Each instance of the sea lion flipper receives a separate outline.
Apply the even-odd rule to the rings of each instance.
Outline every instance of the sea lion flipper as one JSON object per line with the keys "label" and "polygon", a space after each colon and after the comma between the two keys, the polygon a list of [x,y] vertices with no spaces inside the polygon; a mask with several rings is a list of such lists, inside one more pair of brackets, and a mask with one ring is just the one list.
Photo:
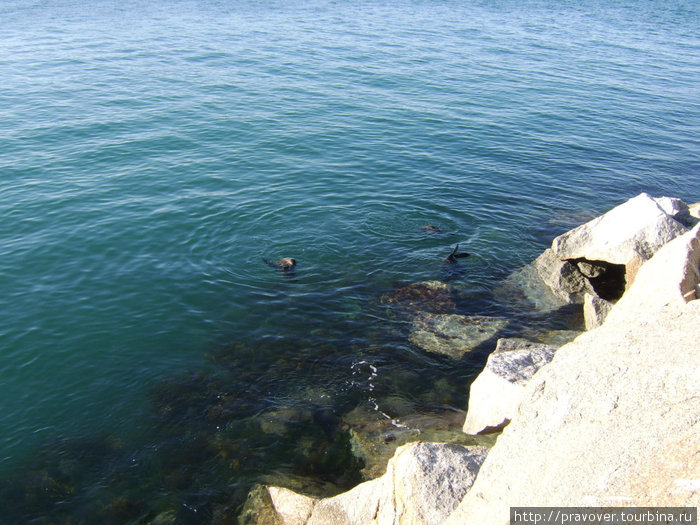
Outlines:
{"label": "sea lion flipper", "polygon": [[457,262],[455,256],[459,248],[459,245],[457,245],[452,252],[444,260],[444,262],[451,263],[453,264]]}
{"label": "sea lion flipper", "polygon": [[452,264],[456,264],[458,258],[465,258],[470,256],[470,254],[465,252],[466,253],[458,253],[459,249],[459,245],[456,245],[456,246],[450,255],[447,256],[444,260],[444,262]]}

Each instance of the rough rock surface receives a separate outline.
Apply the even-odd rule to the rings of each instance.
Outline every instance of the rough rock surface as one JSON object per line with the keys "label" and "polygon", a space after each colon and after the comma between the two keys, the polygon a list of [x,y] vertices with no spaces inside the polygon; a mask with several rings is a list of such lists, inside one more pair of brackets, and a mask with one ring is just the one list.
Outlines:
{"label": "rough rock surface", "polygon": [[288,489],[280,487],[268,487],[268,491],[272,504],[275,509],[279,509],[278,512],[281,522],[287,525],[303,525],[307,521],[311,514],[314,506],[314,502],[313,498],[298,494]]}
{"label": "rough rock surface", "polygon": [[456,314],[435,314],[425,313],[416,317],[409,338],[411,342],[425,350],[430,352],[443,354],[456,359],[461,358],[464,354],[473,350],[496,335],[507,326],[509,321],[504,318],[481,316],[468,316]]}
{"label": "rough rock surface", "polygon": [[583,307],[585,326],[586,330],[590,330],[602,325],[608,314],[614,305],[614,303],[601,298],[595,295],[590,294],[586,294]]}
{"label": "rough rock surface", "polygon": [[515,271],[494,289],[494,294],[502,303],[513,305],[522,309],[527,309],[534,306],[537,311],[544,312],[552,312],[567,304],[568,300],[556,295],[552,289],[545,281],[538,271],[533,262]]}
{"label": "rough rock surface", "polygon": [[602,506],[611,505],[696,506],[700,504],[697,482],[700,477],[700,396],[698,390],[700,363],[696,330],[700,323],[700,300],[696,300],[700,278],[700,226],[665,246],[639,270],[635,283],[615,305],[603,325],[559,349],[553,361],[533,376],[516,415],[490,452],[472,489],[445,524],[508,524],[510,506]]}
{"label": "rough rock surface", "polygon": [[481,447],[471,448],[448,444],[432,443],[413,443],[399,448],[387,467],[387,473],[376,480],[363,483],[354,489],[335,497],[322,500],[317,503],[307,525],[352,524],[411,524],[440,525],[469,490],[486,455],[487,450]]}
{"label": "rough rock surface", "polygon": [[687,213],[688,207],[681,200],[664,197],[655,199],[644,192],[597,218],[554,239],[552,249],[556,257],[563,260],[582,259],[592,260],[624,265],[637,256],[646,261],[664,244],[687,231],[686,227],[673,217]]}
{"label": "rough rock surface", "polygon": [[579,271],[575,264],[559,259],[552,248],[548,248],[532,263],[537,275],[561,303],[559,304],[573,304],[581,302],[584,294],[588,291],[592,290],[587,281]]}
{"label": "rough rock surface", "polygon": [[525,339],[499,339],[495,350],[489,357],[484,369],[471,385],[467,415],[463,429],[466,434],[488,433],[499,430],[509,423],[516,411],[528,382],[537,370],[552,360],[556,351],[556,347],[530,342]]}
{"label": "rough rock surface", "polygon": [[251,525],[361,525],[383,524],[409,525],[440,525],[455,508],[470,488],[485,457],[488,449],[484,447],[466,447],[452,444],[419,442],[401,446],[389,462],[386,473],[379,478],[361,484],[349,491],[330,498],[314,500],[277,487],[258,487],[251,493],[250,501],[255,501],[257,512],[248,511],[243,513],[240,523]]}
{"label": "rough rock surface", "polygon": [[[654,312],[667,305],[691,301],[700,298],[700,225],[696,225],[691,231],[669,243],[650,261],[641,268],[635,284],[611,310],[605,322],[622,324],[643,318],[648,312]],[[691,353],[692,346],[687,352]]]}

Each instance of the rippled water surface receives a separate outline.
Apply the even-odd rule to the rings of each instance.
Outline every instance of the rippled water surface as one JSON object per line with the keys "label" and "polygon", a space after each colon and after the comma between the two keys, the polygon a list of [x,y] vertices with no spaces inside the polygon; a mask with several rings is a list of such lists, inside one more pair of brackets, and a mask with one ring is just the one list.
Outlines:
{"label": "rippled water surface", "polygon": [[[700,201],[700,10],[696,2],[414,1],[410,2],[96,1],[91,2],[6,0],[0,7],[0,415],[0,524],[48,519],[63,523],[147,523],[167,511],[181,523],[221,523],[233,519],[251,483],[275,470],[344,488],[359,480],[340,419],[362,404],[397,418],[419,410],[465,410],[467,387],[485,356],[454,361],[422,352],[408,341],[406,320],[388,310],[379,298],[400,283],[444,279],[459,292],[458,312],[512,317],[511,335],[520,335],[529,324],[565,329],[567,319],[542,318],[520,310],[494,291],[508,274],[536,256],[553,236],[641,192]],[[439,263],[458,244],[473,255],[450,273]],[[262,262],[286,255],[300,261],[294,275],[280,274]],[[257,418],[272,412],[285,428],[262,431]],[[421,230],[427,224],[439,226],[440,234]]]}

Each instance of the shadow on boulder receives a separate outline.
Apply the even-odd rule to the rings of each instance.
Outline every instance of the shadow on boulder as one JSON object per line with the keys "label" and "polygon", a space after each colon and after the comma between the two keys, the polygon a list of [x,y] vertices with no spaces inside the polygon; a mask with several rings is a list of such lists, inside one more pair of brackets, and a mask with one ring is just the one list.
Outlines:
{"label": "shadow on boulder", "polygon": [[597,296],[608,301],[616,301],[622,296],[626,288],[626,266],[623,264],[617,264],[604,261],[588,260],[583,258],[568,261],[575,265],[578,270],[586,279]]}

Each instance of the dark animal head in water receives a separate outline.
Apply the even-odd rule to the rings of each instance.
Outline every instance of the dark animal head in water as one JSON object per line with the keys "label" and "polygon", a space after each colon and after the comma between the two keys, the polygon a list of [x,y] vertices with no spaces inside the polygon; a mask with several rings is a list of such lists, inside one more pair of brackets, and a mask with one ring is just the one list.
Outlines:
{"label": "dark animal head in water", "polygon": [[424,232],[437,233],[441,233],[442,230],[438,227],[433,225],[425,225],[420,228]]}
{"label": "dark animal head in water", "polygon": [[459,249],[459,244],[454,249],[452,253],[446,257],[442,262],[450,264],[455,264],[459,261],[456,259],[469,257],[471,255],[468,253],[458,253]]}
{"label": "dark animal head in water", "polygon": [[272,267],[285,272],[293,271],[296,267],[297,263],[296,259],[290,257],[286,257],[280,259],[274,263],[266,259],[263,259],[265,263]]}
{"label": "dark animal head in water", "polygon": [[296,259],[287,257],[281,259],[277,261],[276,266],[280,269],[284,271],[288,271],[294,269],[297,263]]}

